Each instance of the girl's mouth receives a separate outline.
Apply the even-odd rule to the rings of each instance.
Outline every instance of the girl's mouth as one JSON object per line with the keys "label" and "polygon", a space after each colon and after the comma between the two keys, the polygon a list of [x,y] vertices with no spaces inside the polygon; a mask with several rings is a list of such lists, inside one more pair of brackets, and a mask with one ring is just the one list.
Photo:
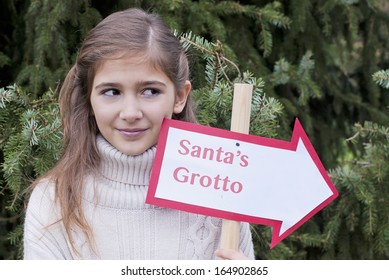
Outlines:
{"label": "girl's mouth", "polygon": [[146,131],[146,129],[134,128],[136,129],[119,129],[117,130],[121,133],[120,134],[126,137],[132,137],[130,138],[142,136]]}

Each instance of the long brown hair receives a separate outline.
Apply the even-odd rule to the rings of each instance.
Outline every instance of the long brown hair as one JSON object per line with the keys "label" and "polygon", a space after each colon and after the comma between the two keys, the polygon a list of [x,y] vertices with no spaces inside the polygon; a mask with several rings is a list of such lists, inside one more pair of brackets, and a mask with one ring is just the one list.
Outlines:
{"label": "long brown hair", "polygon": [[[189,69],[187,57],[183,48],[179,41],[158,15],[137,9],[130,9],[114,13],[107,17],[89,32],[80,49],[76,62],[67,75],[60,89],[59,103],[63,127],[63,154],[57,163],[44,177],[53,179],[56,185],[55,197],[60,206],[63,223],[73,249],[77,254],[70,228],[80,228],[91,243],[93,235],[84,215],[82,207],[82,195],[84,188],[84,179],[87,174],[96,172],[99,166],[100,159],[96,144],[96,137],[98,130],[94,117],[90,101],[91,89],[96,71],[102,61],[111,57],[125,53],[144,56],[151,60],[152,64],[167,75],[175,86],[176,92],[184,87],[185,81],[189,79]],[[195,117],[191,105],[191,101],[189,97],[187,103],[182,113],[171,117],[185,121],[195,122]],[[36,180],[32,188],[40,181]]]}

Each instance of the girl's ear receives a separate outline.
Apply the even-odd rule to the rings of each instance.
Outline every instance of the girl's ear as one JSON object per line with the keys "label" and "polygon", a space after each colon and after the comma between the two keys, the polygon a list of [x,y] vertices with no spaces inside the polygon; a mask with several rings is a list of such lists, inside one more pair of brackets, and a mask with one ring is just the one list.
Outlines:
{"label": "girl's ear", "polygon": [[181,113],[186,104],[187,99],[189,94],[191,90],[191,85],[190,81],[187,80],[185,83],[183,88],[178,91],[176,95],[174,108],[173,112],[176,114],[177,114]]}

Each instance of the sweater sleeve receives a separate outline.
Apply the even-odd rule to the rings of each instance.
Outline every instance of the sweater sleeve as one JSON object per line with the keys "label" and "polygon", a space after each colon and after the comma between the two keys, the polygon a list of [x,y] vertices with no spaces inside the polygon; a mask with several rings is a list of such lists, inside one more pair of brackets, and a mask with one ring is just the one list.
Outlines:
{"label": "sweater sleeve", "polygon": [[250,224],[245,222],[241,222],[240,237],[240,249],[244,254],[247,257],[252,260],[256,259],[255,258],[253,244],[251,231]]}
{"label": "sweater sleeve", "polygon": [[61,226],[57,209],[54,202],[54,185],[45,181],[36,186],[31,195],[27,208],[24,226],[24,259],[37,259],[41,260],[56,259],[72,259],[71,253]]}

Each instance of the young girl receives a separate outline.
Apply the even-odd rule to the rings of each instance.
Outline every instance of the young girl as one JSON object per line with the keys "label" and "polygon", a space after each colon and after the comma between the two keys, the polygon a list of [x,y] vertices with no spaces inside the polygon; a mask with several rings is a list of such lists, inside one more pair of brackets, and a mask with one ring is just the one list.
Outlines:
{"label": "young girl", "polygon": [[76,62],[69,72],[61,88],[59,101],[64,132],[64,144],[62,157],[50,171],[34,183],[27,210],[24,233],[24,259],[209,259],[222,258],[229,259],[254,258],[253,247],[249,224],[241,223],[240,252],[229,250],[217,250],[220,242],[221,223],[220,219],[144,204],[146,196],[160,128],[163,118],[172,118],[190,122],[196,122],[188,96],[191,89],[187,57],[179,41],[157,16],[138,9],[130,9],[110,15],[90,31],[81,48]]}

